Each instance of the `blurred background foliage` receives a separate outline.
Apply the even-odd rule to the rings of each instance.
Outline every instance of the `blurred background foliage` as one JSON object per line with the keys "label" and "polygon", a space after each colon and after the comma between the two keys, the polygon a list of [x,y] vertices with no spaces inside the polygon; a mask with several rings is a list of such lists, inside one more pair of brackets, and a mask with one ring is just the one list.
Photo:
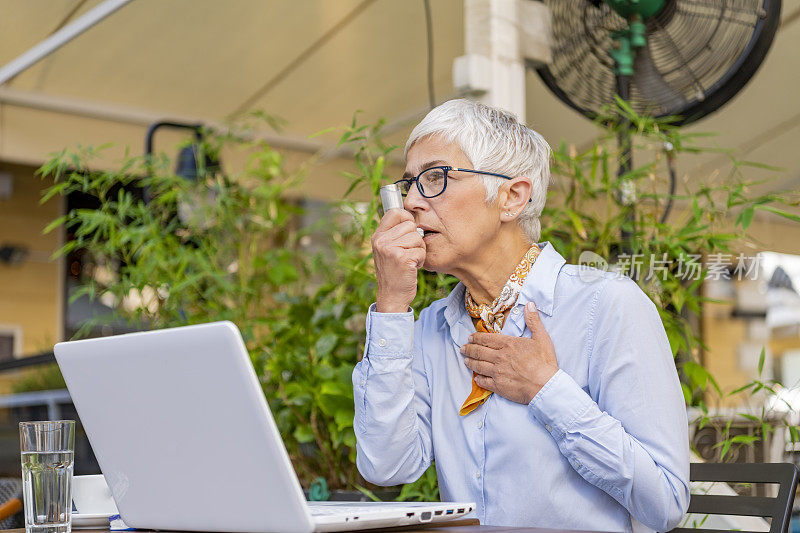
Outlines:
{"label": "blurred background foliage", "polygon": [[[305,488],[321,476],[331,489],[359,489],[371,495],[373,488],[356,471],[352,369],[363,354],[365,312],[375,297],[375,280],[369,238],[380,220],[378,187],[398,178],[387,173],[387,159],[399,156],[380,139],[383,123],[360,125],[355,119],[342,133],[339,145],[352,150],[356,169],[343,177],[352,184],[344,200],[330,205],[316,223],[307,224],[296,190],[307,166],[289,173],[279,152],[254,136],[206,131],[196,159],[201,162],[196,180],[188,180],[172,172],[175,163],[166,157],[126,156],[114,172],[93,170],[103,148],[86,147],[57,153],[39,169],[42,177],[52,181],[43,199],[78,191],[99,200],[99,209],[75,209],[51,223],[46,231],[67,229],[71,237],[57,255],[83,250],[91,265],[73,299],[84,295],[111,303],[115,316],[136,328],[151,329],[229,319],[238,325],[295,468]],[[665,158],[720,149],[699,146],[704,136],[685,134],[665,121],[636,116],[622,101],[597,120],[600,135],[592,147],[581,152],[563,142],[553,150],[551,189],[542,221],[543,235],[570,263],[578,263],[588,250],[612,264],[640,253],[645,273],[653,256],[671,265],[654,276],[630,273],[656,303],[671,344],[687,402],[708,414],[707,404],[723,394],[712,377],[700,364],[697,355],[703,341],[691,326],[691,314],[700,314],[703,301],[699,288],[706,271],[703,264],[699,279],[687,281],[675,266],[681,258],[730,250],[732,245],[747,238],[746,231],[755,210],[764,209],[800,222],[781,207],[798,203],[790,191],[752,195],[742,172],[751,164],[731,159],[731,174],[717,185],[664,193]],[[413,305],[416,314],[437,299],[446,296],[458,281],[449,275],[420,271],[418,293]],[[637,166],[623,176],[616,176],[621,154],[616,144],[621,113],[633,124]],[[432,466],[418,482],[405,486],[399,498],[429,500],[438,498],[435,470]],[[232,146],[250,154],[246,165],[239,173],[227,174],[215,164],[221,150]],[[780,385],[774,382],[746,383],[736,394],[757,394]],[[723,230],[722,215],[733,208],[741,210],[735,233]],[[22,386],[31,389],[61,379],[55,371]],[[274,126],[275,120],[263,112],[249,116],[250,123]],[[678,223],[665,224],[663,214],[668,203],[679,214]],[[83,336],[107,317],[89,320],[75,337]],[[370,201],[358,202],[349,196],[358,189]],[[726,437],[728,447],[754,444]]]}

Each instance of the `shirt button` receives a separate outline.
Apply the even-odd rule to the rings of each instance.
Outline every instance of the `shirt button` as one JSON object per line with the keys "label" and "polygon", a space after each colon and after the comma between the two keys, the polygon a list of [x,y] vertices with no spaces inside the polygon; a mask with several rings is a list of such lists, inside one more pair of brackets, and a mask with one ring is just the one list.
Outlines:
{"label": "shirt button", "polygon": [[477,424],[478,429],[482,429],[483,426],[483,422],[481,421],[480,420]]}
{"label": "shirt button", "polygon": [[363,378],[360,383],[362,387],[365,386],[365,381]]}
{"label": "shirt button", "polygon": [[476,476],[479,480],[481,477],[481,473],[479,470],[476,474]]}
{"label": "shirt button", "polygon": [[520,312],[518,308],[514,308],[512,311],[513,316],[514,315],[518,315]]}
{"label": "shirt button", "polygon": [[545,429],[549,432],[553,431],[552,430],[551,426],[546,424],[545,427]]}
{"label": "shirt button", "polygon": [[384,347],[388,344],[387,343],[386,339],[381,338],[378,342],[379,346]]}

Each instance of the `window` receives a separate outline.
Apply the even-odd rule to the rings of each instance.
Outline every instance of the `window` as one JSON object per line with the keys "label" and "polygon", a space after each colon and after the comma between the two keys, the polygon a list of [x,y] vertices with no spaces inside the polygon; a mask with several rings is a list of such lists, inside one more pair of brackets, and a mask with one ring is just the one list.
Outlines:
{"label": "window", "polygon": [[0,361],[6,361],[14,359],[14,352],[15,338],[12,333],[4,332],[0,332]]}

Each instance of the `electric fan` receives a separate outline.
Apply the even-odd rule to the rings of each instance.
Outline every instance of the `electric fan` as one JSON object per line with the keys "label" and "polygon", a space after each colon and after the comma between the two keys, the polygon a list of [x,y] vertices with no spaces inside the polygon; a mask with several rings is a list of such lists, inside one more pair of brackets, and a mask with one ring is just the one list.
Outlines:
{"label": "electric fan", "polygon": [[[696,121],[720,108],[740,91],[756,72],[769,50],[779,23],[782,0],[544,0],[552,19],[552,62],[543,65],[528,61],[549,89],[568,105],[591,119],[598,117],[604,105],[613,104],[615,94],[625,100],[637,114],[658,118],[674,116],[673,124],[683,125]],[[622,124],[618,140],[621,152],[618,176],[622,177],[632,169],[630,133],[626,117],[619,117]],[[675,188],[674,154],[671,146],[665,146],[670,173],[670,197],[661,219],[662,224],[667,219]],[[635,189],[631,181],[619,179],[619,195],[623,205],[629,206],[636,202]],[[622,228],[622,250],[627,251],[634,216],[629,209],[628,224]]]}
{"label": "electric fan", "polygon": [[535,70],[549,89],[568,105],[590,118],[596,118],[603,104],[614,103],[614,93],[626,100],[638,114],[656,117],[675,115],[681,117],[674,123],[681,125],[695,121],[720,108],[744,87],[764,60],[779,24],[781,0],[546,0],[552,19],[552,62]]}

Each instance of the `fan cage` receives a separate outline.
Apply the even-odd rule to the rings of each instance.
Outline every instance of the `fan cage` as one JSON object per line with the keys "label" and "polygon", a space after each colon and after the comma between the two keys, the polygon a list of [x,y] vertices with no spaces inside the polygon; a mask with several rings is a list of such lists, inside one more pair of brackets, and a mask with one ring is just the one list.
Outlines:
{"label": "fan cage", "polygon": [[[679,115],[678,125],[692,122],[718,109],[747,83],[763,60],[773,39],[780,16],[780,0],[668,0],[657,15],[645,21],[648,46],[644,53],[649,53],[652,59],[652,73],[644,76],[639,68],[631,79],[629,102],[638,114],[659,117]],[[592,119],[603,113],[603,106],[612,104],[618,88],[611,53],[613,45],[612,31],[627,28],[627,22],[603,2],[596,6],[588,0],[544,0],[552,14],[553,44],[553,62],[536,70],[547,86],[567,104]],[[635,70],[649,60],[640,53],[636,56]]]}

